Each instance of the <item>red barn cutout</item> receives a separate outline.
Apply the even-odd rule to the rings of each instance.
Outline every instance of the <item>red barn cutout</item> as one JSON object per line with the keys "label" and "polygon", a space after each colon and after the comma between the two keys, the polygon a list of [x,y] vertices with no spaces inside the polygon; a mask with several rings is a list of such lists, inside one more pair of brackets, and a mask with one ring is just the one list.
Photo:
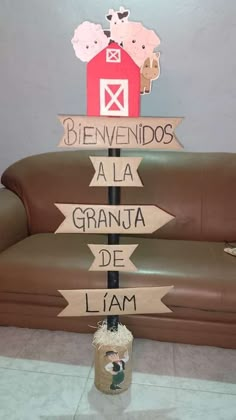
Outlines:
{"label": "red barn cutout", "polygon": [[121,116],[138,117],[140,114],[140,69],[125,50],[116,43],[112,43],[95,56],[87,65],[87,116]]}

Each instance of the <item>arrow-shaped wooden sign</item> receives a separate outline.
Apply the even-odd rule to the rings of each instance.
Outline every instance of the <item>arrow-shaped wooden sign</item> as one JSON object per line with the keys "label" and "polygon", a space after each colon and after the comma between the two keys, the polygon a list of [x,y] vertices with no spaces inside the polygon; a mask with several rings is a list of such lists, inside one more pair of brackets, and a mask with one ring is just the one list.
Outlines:
{"label": "arrow-shaped wooden sign", "polygon": [[155,206],[141,205],[123,205],[119,206],[101,205],[87,205],[55,203],[56,207],[62,212],[65,217],[65,219],[58,228],[55,233],[122,233],[130,234],[137,233],[143,234],[152,233],[173,219],[175,217]]}
{"label": "arrow-shaped wooden sign", "polygon": [[124,271],[131,272],[138,271],[136,267],[129,259],[133,252],[137,248],[138,244],[133,245],[115,245],[87,244],[93,254],[95,258],[93,263],[89,269],[91,271]]}
{"label": "arrow-shaped wooden sign", "polygon": [[59,119],[64,128],[64,134],[58,146],[60,147],[87,149],[95,149],[100,148],[105,149],[109,148],[150,149],[155,149],[178,150],[183,148],[178,141],[174,132],[175,128],[180,124],[183,118],[165,117],[141,117],[137,118],[123,117],[116,118],[112,117],[94,117],[71,115],[60,115]]}
{"label": "arrow-shaped wooden sign", "polygon": [[69,304],[58,316],[63,317],[76,316],[109,315],[141,314],[156,313],[165,313],[172,312],[167,306],[163,304],[161,300],[174,286],[168,286],[164,287],[128,288],[114,289],[101,289],[79,290],[59,290]]}
{"label": "arrow-shaped wooden sign", "polygon": [[137,170],[142,158],[138,157],[99,157],[91,156],[90,159],[95,169],[95,173],[93,178],[89,186],[117,186],[134,187],[138,187],[143,186],[138,174]]}

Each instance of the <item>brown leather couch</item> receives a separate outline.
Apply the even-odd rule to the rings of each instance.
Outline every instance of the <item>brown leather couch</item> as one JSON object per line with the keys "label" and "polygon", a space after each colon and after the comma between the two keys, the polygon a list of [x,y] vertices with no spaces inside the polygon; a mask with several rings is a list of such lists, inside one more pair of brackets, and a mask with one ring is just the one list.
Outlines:
{"label": "brown leather couch", "polygon": [[[135,336],[167,341],[221,346],[236,349],[236,258],[224,253],[224,241],[236,241],[236,154],[207,154],[179,152],[166,152],[144,153],[130,152],[125,155],[144,156],[139,171],[145,188],[122,188],[122,204],[154,204],[175,215],[175,219],[151,235],[135,238],[131,235],[121,238],[122,243],[140,243],[131,260],[139,269],[138,273],[120,273],[120,287],[128,287],[175,285],[174,289],[162,300],[173,310],[171,314],[126,316],[120,319],[133,331]],[[29,157],[13,164],[2,174],[2,183],[5,187],[0,192],[0,325],[53,329],[83,332],[93,332],[91,325],[97,326],[98,317],[58,318],[57,314],[67,305],[57,289],[96,288],[106,288],[106,273],[87,271],[93,259],[86,243],[106,243],[106,235],[53,234],[64,218],[53,202],[96,204],[107,203],[107,188],[88,187],[94,172],[88,156],[99,153],[74,151],[50,153]]]}

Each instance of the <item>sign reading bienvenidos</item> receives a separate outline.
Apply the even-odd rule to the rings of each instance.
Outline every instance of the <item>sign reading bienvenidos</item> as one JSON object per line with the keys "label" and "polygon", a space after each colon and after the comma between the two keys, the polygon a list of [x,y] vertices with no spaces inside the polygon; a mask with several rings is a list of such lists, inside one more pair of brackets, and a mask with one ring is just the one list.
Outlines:
{"label": "sign reading bienvenidos", "polygon": [[70,115],[60,115],[59,119],[64,128],[64,134],[59,144],[59,147],[87,149],[102,148],[100,149],[115,148],[138,149],[156,149],[179,150],[183,148],[178,141],[174,132],[175,128],[180,124],[183,118],[176,118],[168,117],[164,118],[148,117],[131,118],[125,117],[114,118]]}

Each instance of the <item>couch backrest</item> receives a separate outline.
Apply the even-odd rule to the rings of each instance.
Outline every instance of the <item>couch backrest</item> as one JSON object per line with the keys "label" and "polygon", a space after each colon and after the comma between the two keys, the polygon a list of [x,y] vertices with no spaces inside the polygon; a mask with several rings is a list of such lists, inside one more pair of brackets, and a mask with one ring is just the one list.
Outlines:
{"label": "couch backrest", "polygon": [[[144,187],[140,188],[128,187],[122,188],[121,197],[121,204],[145,204],[156,205],[177,217],[152,235],[160,238],[219,241],[231,241],[236,240],[236,154],[212,153],[160,152],[148,152],[142,153],[132,151],[124,154],[131,156],[143,156],[139,171]],[[89,187],[94,171],[88,156],[99,155],[106,155],[106,151],[98,152],[70,151],[43,154],[29,157],[15,163],[6,170],[2,177],[2,182],[5,187],[13,191],[22,199],[28,215],[29,227],[31,234],[42,232],[54,232],[62,221],[63,217],[53,203],[102,204],[107,204],[107,188],[101,187]]]}

